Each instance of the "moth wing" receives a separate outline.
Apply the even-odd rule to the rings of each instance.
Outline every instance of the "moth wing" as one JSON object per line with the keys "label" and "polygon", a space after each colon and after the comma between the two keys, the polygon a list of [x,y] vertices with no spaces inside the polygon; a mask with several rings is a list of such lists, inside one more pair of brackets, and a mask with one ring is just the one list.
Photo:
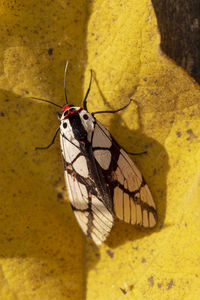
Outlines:
{"label": "moth wing", "polygon": [[[122,149],[119,145],[103,125],[99,121],[95,124],[105,137],[105,140],[109,139],[111,143],[108,148],[104,147],[101,151],[110,151],[111,155],[111,159],[109,164],[104,171],[104,175],[107,179],[105,180],[108,182],[113,201],[113,209],[115,214],[117,218],[123,221],[134,225],[138,225],[143,227],[150,228],[155,226],[157,221],[157,217],[156,208],[153,198],[149,189],[141,173],[138,169],[135,164],[130,158],[123,148]],[[99,153],[98,163],[103,166],[105,163],[105,161]],[[95,154],[95,147],[94,152]]]}
{"label": "moth wing", "polygon": [[107,237],[113,225],[113,216],[110,211],[106,208],[96,188],[95,182],[89,174],[88,163],[85,156],[81,152],[80,148],[75,146],[67,140],[61,135],[60,137],[65,171],[65,176],[70,202],[76,218],[83,232],[99,246]]}

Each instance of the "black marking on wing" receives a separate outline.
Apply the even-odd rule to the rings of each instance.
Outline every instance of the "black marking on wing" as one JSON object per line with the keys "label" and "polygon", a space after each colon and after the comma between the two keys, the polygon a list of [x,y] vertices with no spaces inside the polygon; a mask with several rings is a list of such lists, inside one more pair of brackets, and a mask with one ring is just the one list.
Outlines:
{"label": "black marking on wing", "polygon": [[76,208],[72,203],[71,206],[73,211],[84,212],[82,213],[86,212],[90,212],[89,207],[86,209],[80,209]]}

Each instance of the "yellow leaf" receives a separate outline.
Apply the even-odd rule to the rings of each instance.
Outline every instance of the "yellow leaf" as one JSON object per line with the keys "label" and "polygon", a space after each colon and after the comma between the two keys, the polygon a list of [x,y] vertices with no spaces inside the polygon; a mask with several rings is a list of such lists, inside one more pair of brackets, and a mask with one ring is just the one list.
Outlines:
{"label": "yellow leaf", "polygon": [[[200,125],[199,86],[179,67],[162,53],[159,47],[160,40],[155,15],[150,1],[146,0],[77,1],[19,1],[7,0],[0,4],[1,22],[1,71],[0,75],[1,101],[0,119],[1,123],[1,158],[0,263],[0,299],[40,300],[89,299],[166,299],[199,299],[199,293],[200,260],[199,262],[200,242],[199,232],[200,226],[199,193]],[[70,207],[65,190],[59,142],[46,151],[36,151],[34,147],[48,145],[58,125],[54,107],[45,103],[23,98],[29,96],[47,99],[60,105],[64,105],[63,78],[65,60],[69,61],[69,71],[67,75],[67,91],[69,102],[80,105],[88,86],[91,67],[94,72],[92,87],[88,100],[89,111],[108,109],[116,109],[126,104],[130,96],[134,101],[126,111],[113,115],[102,115],[98,117],[127,151],[136,152],[147,150],[148,154],[132,157],[142,172],[153,194],[157,207],[159,220],[156,228],[152,230],[142,230],[117,221],[106,243],[98,248],[82,234]]]}

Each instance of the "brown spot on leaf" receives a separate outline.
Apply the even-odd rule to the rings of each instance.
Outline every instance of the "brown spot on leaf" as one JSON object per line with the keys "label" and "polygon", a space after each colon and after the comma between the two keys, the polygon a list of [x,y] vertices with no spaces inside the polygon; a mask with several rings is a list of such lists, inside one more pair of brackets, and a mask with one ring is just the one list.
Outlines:
{"label": "brown spot on leaf", "polygon": [[122,289],[124,288],[120,288],[120,289],[124,295],[128,293],[127,292],[131,291],[133,289],[133,285],[127,286],[127,284],[125,284],[126,286],[126,288]]}
{"label": "brown spot on leaf", "polygon": [[57,195],[57,196],[59,199],[63,199],[63,195],[60,191]]}
{"label": "brown spot on leaf", "polygon": [[153,276],[152,276],[148,278],[148,282],[149,282],[151,286],[154,286],[154,280]]}
{"label": "brown spot on leaf", "polygon": [[167,288],[168,290],[171,289],[174,284],[173,280],[172,278],[168,284],[167,283]]}
{"label": "brown spot on leaf", "polygon": [[124,295],[128,292],[125,290],[126,289],[121,288],[120,289]]}
{"label": "brown spot on leaf", "polygon": [[6,239],[8,240],[6,241],[10,242],[14,239],[11,237]]}
{"label": "brown spot on leaf", "polygon": [[139,250],[138,249],[137,245],[136,247],[131,247],[135,250]]}
{"label": "brown spot on leaf", "polygon": [[194,134],[192,129],[188,129],[187,132],[189,135],[190,136],[186,139],[189,141],[193,139],[193,138],[197,138],[198,137]]}
{"label": "brown spot on leaf", "polygon": [[106,251],[109,257],[110,256],[112,259],[114,256],[114,252],[108,249],[107,251],[106,249]]}
{"label": "brown spot on leaf", "polygon": [[53,48],[49,48],[48,51],[49,56],[51,56],[53,53]]}

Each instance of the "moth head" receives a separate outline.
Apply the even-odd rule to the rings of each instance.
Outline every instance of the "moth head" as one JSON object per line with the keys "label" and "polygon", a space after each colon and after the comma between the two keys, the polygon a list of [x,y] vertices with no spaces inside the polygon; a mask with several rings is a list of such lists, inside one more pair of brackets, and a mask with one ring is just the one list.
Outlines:
{"label": "moth head", "polygon": [[77,107],[73,105],[67,105],[69,104],[65,105],[62,109],[63,112],[60,118],[60,121],[62,121],[66,119],[68,119],[69,116],[79,112],[82,109],[79,107]]}
{"label": "moth head", "polygon": [[74,139],[78,140],[80,142],[85,142],[86,140],[91,141],[92,131],[93,133],[94,127],[94,122],[95,120],[93,116],[87,111],[80,107],[77,107],[73,105],[65,105],[63,108],[63,112],[60,118],[59,117],[61,124],[60,128],[62,133],[64,133],[67,138],[71,140]]}

